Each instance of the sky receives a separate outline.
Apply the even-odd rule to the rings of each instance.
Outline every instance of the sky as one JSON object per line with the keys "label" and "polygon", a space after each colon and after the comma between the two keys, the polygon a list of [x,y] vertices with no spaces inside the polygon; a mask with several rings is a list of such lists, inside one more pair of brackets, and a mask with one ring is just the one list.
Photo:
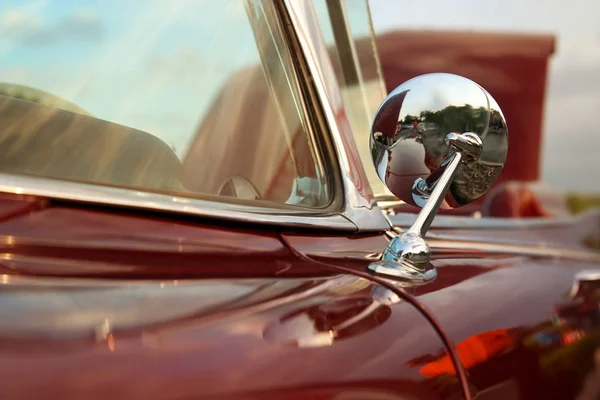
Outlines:
{"label": "sky", "polygon": [[236,0],[217,1],[203,0],[92,0],[84,2],[76,0],[2,0],[0,6],[0,81],[32,86],[71,101],[97,117],[146,131],[159,137],[180,152],[184,151],[187,143],[221,86],[231,74],[246,65],[259,63],[258,53],[243,3]]}
{"label": "sky", "polygon": [[[258,62],[258,53],[243,5],[239,0],[88,0],[1,0],[0,5],[0,82],[12,82],[35,87],[72,101],[95,116],[152,133],[172,146],[181,154],[221,85],[233,72],[246,65]],[[556,189],[600,193],[600,180],[593,172],[599,165],[600,134],[596,132],[596,114],[600,110],[600,3],[596,0],[507,0],[497,1],[457,0],[369,0],[375,31],[379,33],[394,29],[446,29],[550,33],[557,36],[557,49],[551,60],[545,113],[542,170],[542,180]],[[364,18],[364,0],[347,0],[348,4],[355,3],[348,13],[351,20]],[[325,9],[325,0],[315,0],[317,11]]]}
{"label": "sky", "polygon": [[[600,2],[596,0],[513,0],[491,1],[463,0],[369,0],[375,33],[380,33],[395,29],[443,29],[548,33],[556,35],[557,47],[551,59],[543,129],[542,181],[551,187],[560,190],[600,193],[600,178],[596,172],[600,166],[600,135],[596,116],[600,111],[600,17]],[[347,0],[352,2],[361,0]]]}

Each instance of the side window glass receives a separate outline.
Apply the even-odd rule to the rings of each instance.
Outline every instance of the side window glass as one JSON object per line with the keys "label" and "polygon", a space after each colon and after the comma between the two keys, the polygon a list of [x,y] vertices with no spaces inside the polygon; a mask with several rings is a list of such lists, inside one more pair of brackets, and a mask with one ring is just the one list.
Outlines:
{"label": "side window glass", "polygon": [[323,161],[311,137],[290,55],[284,44],[272,3],[258,0],[167,2],[156,0],[81,2],[57,0],[38,2],[7,0],[0,3],[0,155],[0,172],[121,187],[193,197],[258,201],[258,205],[322,208],[331,202]]}
{"label": "side window glass", "polygon": [[369,133],[373,117],[381,102],[387,94],[384,79],[378,57],[378,51],[371,20],[368,0],[313,0],[317,16],[325,41],[329,48],[329,55],[336,74],[347,117],[353,131],[362,162],[372,189],[376,196],[393,196],[377,176],[369,149]]}

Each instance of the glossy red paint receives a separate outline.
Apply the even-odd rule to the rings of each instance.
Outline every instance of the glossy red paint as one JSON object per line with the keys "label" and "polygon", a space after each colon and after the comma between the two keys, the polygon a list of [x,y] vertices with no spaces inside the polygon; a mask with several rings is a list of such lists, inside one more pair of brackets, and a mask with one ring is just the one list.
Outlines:
{"label": "glossy red paint", "polygon": [[[402,302],[389,306],[382,304],[353,324],[351,319],[374,302],[371,294],[375,286],[364,280],[342,276],[324,281],[306,279],[290,280],[270,279],[205,281],[147,282],[125,284],[121,281],[79,280],[69,282],[28,278],[15,284],[21,289],[2,293],[9,319],[3,321],[0,360],[3,394],[7,398],[101,399],[106,398],[242,398],[259,399],[315,398],[332,399],[359,393],[368,398],[385,395],[389,398],[451,398],[456,391],[455,379],[449,374],[431,379],[418,374],[418,368],[406,365],[409,359],[433,356],[445,349],[427,322],[410,304]],[[321,336],[348,322],[337,337]],[[36,381],[35,385],[27,384],[24,379]],[[32,312],[40,317],[31,322]]]}
{"label": "glossy red paint", "polygon": [[[438,277],[431,283],[420,286],[413,285],[403,288],[418,299],[436,318],[446,334],[450,336],[463,366],[466,370],[472,395],[478,398],[562,399],[597,398],[600,392],[594,385],[600,375],[600,318],[598,314],[600,299],[590,297],[583,302],[590,306],[581,306],[581,300],[569,297],[576,273],[584,269],[600,270],[599,264],[588,264],[559,258],[552,259],[457,252],[450,257],[438,255],[432,260],[438,271]],[[335,240],[290,234],[285,236],[289,243],[307,256],[332,264],[363,271],[372,259],[371,247],[376,241],[372,238],[347,238]],[[450,355],[445,351],[432,357],[410,360],[410,365],[419,366],[421,374],[431,377],[447,373],[452,364]],[[539,242],[526,235],[513,232],[513,240],[521,240],[521,244],[536,246]],[[494,233],[480,234],[479,240],[492,237]],[[550,229],[545,236],[550,236],[555,233]]]}
{"label": "glossy red paint", "polygon": [[[459,358],[454,345],[451,340],[446,334],[441,327],[434,316],[413,297],[388,280],[373,275],[367,272],[350,268],[333,263],[318,262],[326,268],[360,277],[387,288],[401,298],[411,304],[420,311],[423,316],[430,322],[442,341],[446,347],[446,351],[449,356],[450,361],[446,371],[454,371],[454,375],[456,375],[464,397],[468,400],[472,399],[464,370],[459,362]],[[298,252],[290,243],[288,238],[283,235],[283,239],[293,251],[301,257],[311,260],[310,256]],[[439,375],[445,375],[445,373]]]}
{"label": "glossy red paint", "polygon": [[45,207],[46,201],[35,197],[14,195],[4,194],[0,193],[0,222],[6,220],[40,209]]}
{"label": "glossy red paint", "polygon": [[[427,285],[405,287],[401,301],[382,303],[378,284],[351,275],[363,275],[367,264],[378,257],[389,241],[384,234],[320,235],[221,227],[204,222],[178,221],[162,217],[52,204],[28,200],[0,224],[3,246],[1,298],[4,312],[0,325],[0,376],[7,398],[133,398],[269,398],[274,399],[368,397],[375,396],[455,399],[463,396],[449,350],[453,349],[466,371],[470,394],[479,398],[563,398],[577,398],[597,372],[594,356],[600,336],[599,324],[587,305],[597,306],[596,299],[581,301],[567,297],[577,270],[598,267],[563,259],[539,259],[459,252],[434,259],[439,278]],[[521,235],[522,244],[536,245],[537,235]],[[25,385],[23,378],[36,379],[37,385]],[[7,203],[13,207],[24,199],[14,198]],[[407,295],[416,296],[418,303],[410,304]],[[541,228],[539,235],[556,235]]]}
{"label": "glossy red paint", "polygon": [[[460,357],[469,376],[474,392],[479,393],[511,387],[519,398],[571,399],[578,398],[586,388],[586,381],[595,380],[600,372],[600,366],[594,358],[594,353],[598,351],[600,324],[591,321],[584,327],[577,325],[586,318],[578,318],[575,326],[568,323],[561,323],[554,314],[555,308],[573,301],[568,294],[574,282],[575,273],[585,268],[598,268],[598,265],[589,265],[561,260],[535,260],[519,258],[509,258],[488,267],[470,271],[468,278],[455,282],[455,275],[464,260],[445,261],[444,265],[438,265],[439,281],[435,287],[416,288],[415,294],[439,319],[444,328],[457,344],[459,354],[461,345],[466,346]],[[467,348],[470,341],[481,341],[485,334],[503,329],[503,348],[494,347],[498,343],[480,344],[477,350]],[[574,343],[565,343],[560,336],[573,329],[582,334]],[[597,313],[598,304],[595,298],[595,308]],[[440,356],[434,363],[447,356]]]}
{"label": "glossy red paint", "polygon": [[276,232],[234,228],[203,223],[193,223],[157,217],[134,215],[106,210],[89,210],[65,206],[34,209],[28,201],[23,200],[24,211],[0,222],[0,244],[2,251],[0,258],[0,273],[45,276],[67,276],[144,279],[153,278],[206,278],[247,276],[250,270],[254,276],[324,276],[332,274],[295,258],[280,241]]}
{"label": "glossy red paint", "polygon": [[599,250],[600,228],[600,212],[591,210],[576,218],[572,218],[569,223],[565,220],[544,226],[516,226],[512,229],[506,228],[469,229],[449,228],[434,228],[430,230],[428,237],[438,239],[459,240],[475,242],[527,245],[541,247],[548,247],[592,252]]}
{"label": "glossy red paint", "polygon": [[[430,323],[414,305],[399,299],[386,303],[382,298],[393,298],[393,293],[370,281],[328,269],[288,249],[280,239],[280,232],[229,228],[146,216],[47,204],[45,208],[18,215],[0,224],[3,252],[0,292],[3,317],[0,321],[0,377],[4,397],[24,399],[45,398],[53,399],[158,398],[330,399],[351,398],[462,398],[459,380],[451,372],[434,377],[424,376],[409,360],[434,357],[447,349]],[[356,241],[360,251],[385,243],[385,238],[370,236]]]}

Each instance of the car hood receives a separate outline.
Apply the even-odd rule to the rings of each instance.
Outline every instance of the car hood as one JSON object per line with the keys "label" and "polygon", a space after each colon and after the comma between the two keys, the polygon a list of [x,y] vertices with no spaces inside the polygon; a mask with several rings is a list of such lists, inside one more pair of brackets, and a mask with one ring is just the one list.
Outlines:
{"label": "car hood", "polygon": [[[436,395],[438,387],[434,380],[420,372],[418,366],[409,366],[409,360],[443,352],[445,347],[431,326],[421,313],[386,289],[363,279],[344,275],[325,278],[272,279],[156,280],[140,281],[3,276],[0,285],[0,372],[4,396],[8,398],[40,398],[51,392],[59,398],[104,399],[108,396],[119,398],[316,398],[333,398],[341,393],[368,396],[388,393],[389,398],[409,394],[426,398]],[[450,373],[445,378],[456,391],[460,390],[455,377]]]}

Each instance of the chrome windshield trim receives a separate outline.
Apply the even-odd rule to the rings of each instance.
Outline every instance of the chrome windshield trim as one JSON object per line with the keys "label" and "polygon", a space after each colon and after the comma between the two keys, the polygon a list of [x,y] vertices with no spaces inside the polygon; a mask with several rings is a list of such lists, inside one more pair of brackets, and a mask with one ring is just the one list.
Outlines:
{"label": "chrome windshield trim", "polygon": [[128,188],[121,188],[74,182],[53,180],[46,178],[0,173],[0,192],[38,196],[75,202],[82,203],[129,207],[129,208],[168,212],[207,218],[222,219],[250,223],[278,225],[293,228],[306,228],[324,230],[357,231],[357,226],[340,214],[315,214],[317,210],[311,209],[296,212],[288,209],[277,209],[228,203],[133,190]]}
{"label": "chrome windshield trim", "polygon": [[452,254],[469,253],[493,254],[530,256],[534,257],[564,259],[583,262],[596,263],[600,263],[600,254],[590,251],[562,248],[554,246],[540,245],[526,245],[502,243],[478,242],[464,240],[440,239],[428,238],[428,242],[432,249],[433,254],[446,255]]}
{"label": "chrome windshield trim", "polygon": [[[574,216],[551,218],[536,218],[518,219],[485,217],[463,216],[459,216],[437,215],[431,226],[432,229],[518,229],[544,228],[559,227],[575,224],[585,218],[589,218],[589,212]],[[388,217],[393,226],[399,228],[405,228],[410,227],[416,218],[416,214],[408,213],[399,213],[395,214],[389,214]],[[599,213],[596,211],[590,211],[593,213]]]}
{"label": "chrome windshield trim", "polygon": [[334,143],[340,169],[342,173],[342,181],[344,189],[344,205],[342,214],[355,224],[359,231],[382,231],[390,229],[390,224],[382,211],[377,205],[370,186],[368,182],[344,108],[340,91],[335,73],[329,55],[328,49],[319,26],[315,10],[311,0],[284,0],[284,4],[295,32],[312,78],[319,104],[323,112],[332,139]]}

